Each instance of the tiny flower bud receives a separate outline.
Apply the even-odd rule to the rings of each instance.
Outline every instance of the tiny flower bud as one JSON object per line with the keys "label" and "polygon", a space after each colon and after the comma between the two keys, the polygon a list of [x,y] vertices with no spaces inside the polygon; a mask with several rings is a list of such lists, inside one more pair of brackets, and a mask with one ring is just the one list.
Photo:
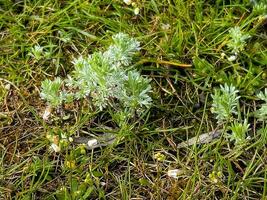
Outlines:
{"label": "tiny flower bud", "polygon": [[54,143],[53,144],[52,142],[51,147],[55,152],[60,152],[60,147]]}
{"label": "tiny flower bud", "polygon": [[140,10],[138,7],[134,9],[134,14],[137,15],[139,14]]}
{"label": "tiny flower bud", "polygon": [[133,2],[131,0],[123,0],[125,4],[129,5]]}
{"label": "tiny flower bud", "polygon": [[162,24],[161,26],[162,30],[169,30],[171,26],[169,25],[171,24]]}
{"label": "tiny flower bud", "polygon": [[45,121],[48,120],[52,110],[53,109],[49,106],[47,106],[44,112],[42,117],[44,121],[45,119]]}
{"label": "tiny flower bud", "polygon": [[88,146],[91,147],[97,145],[98,141],[95,139],[91,139],[93,140],[89,140],[87,143]]}
{"label": "tiny flower bud", "polygon": [[231,61],[229,62],[236,60],[237,57],[235,55],[231,55],[233,56],[228,57],[228,61]]}
{"label": "tiny flower bud", "polygon": [[176,178],[177,179],[179,175],[185,174],[184,173],[184,171],[179,169],[175,169],[173,170],[169,170],[167,173],[168,176],[174,178]]}
{"label": "tiny flower bud", "polygon": [[10,84],[6,84],[4,87],[6,90],[10,90],[11,86]]}

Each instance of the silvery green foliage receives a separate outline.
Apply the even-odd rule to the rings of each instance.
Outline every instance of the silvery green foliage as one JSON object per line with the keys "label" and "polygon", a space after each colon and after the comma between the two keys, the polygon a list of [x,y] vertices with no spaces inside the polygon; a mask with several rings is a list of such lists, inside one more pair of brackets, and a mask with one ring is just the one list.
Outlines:
{"label": "silvery green foliage", "polygon": [[252,4],[254,4],[253,7],[253,13],[257,14],[258,15],[266,15],[267,13],[267,1],[265,0],[264,0],[257,2],[256,1]]}
{"label": "silvery green foliage", "polygon": [[266,125],[262,127],[256,132],[260,135],[260,139],[259,140],[261,144],[265,145],[267,142],[267,125]]}
{"label": "silvery green foliage", "polygon": [[239,123],[235,121],[235,122],[231,124],[230,129],[232,133],[230,137],[230,139],[235,141],[235,144],[241,144],[245,142],[246,140],[246,134],[249,130],[250,123],[249,125],[247,121],[248,120],[244,120],[244,122],[243,123]]}
{"label": "silvery green foliage", "polygon": [[127,78],[124,84],[125,90],[125,91],[121,99],[124,104],[125,107],[135,108],[144,106],[149,107],[150,105],[152,100],[148,94],[151,90],[152,89],[149,83],[150,82],[148,79],[144,78],[136,71],[129,71],[128,74]]}
{"label": "silvery green foliage", "polygon": [[258,95],[257,93],[257,97],[261,100],[266,102],[262,104],[260,109],[256,111],[257,116],[260,120],[264,120],[267,119],[267,89],[266,87],[264,93],[261,91]]}
{"label": "silvery green foliage", "polygon": [[234,27],[229,30],[229,33],[231,38],[228,42],[228,46],[232,51],[232,52],[236,54],[240,52],[241,51],[243,51],[245,46],[246,46],[246,40],[251,37],[250,36],[249,34],[245,34],[241,31],[240,27]]}
{"label": "silvery green foliage", "polygon": [[128,35],[122,33],[118,33],[111,38],[113,38],[114,44],[110,46],[106,52],[104,52],[104,55],[109,61],[113,66],[118,66],[118,67],[122,65],[127,66],[131,63],[133,55],[138,51],[140,50],[140,43],[136,40],[133,38],[129,38]]}
{"label": "silvery green foliage", "polygon": [[[120,33],[113,36],[114,43],[104,52],[97,52],[86,57],[79,57],[73,61],[74,69],[72,76],[68,76],[68,79],[64,81],[66,86],[69,90],[69,93],[64,92],[65,96],[61,99],[61,103],[68,99],[68,100],[72,97],[77,100],[85,98],[91,98],[95,107],[101,110],[110,104],[111,106],[114,102],[114,100],[119,100],[120,104],[125,108],[130,108],[137,109],[143,107],[148,107],[151,103],[151,99],[148,94],[151,90],[150,81],[140,75],[140,73],[136,71],[127,71],[127,67],[131,64],[133,55],[140,49],[138,41],[122,33]],[[44,97],[42,97],[50,103],[52,102]],[[57,90],[57,93],[53,93],[54,96],[59,93]]]}
{"label": "silvery green foliage", "polygon": [[39,45],[36,45],[29,50],[31,51],[27,54],[30,56],[36,61],[38,61],[42,59],[43,58],[51,58],[51,48],[50,51],[44,47],[43,47],[38,44]]}
{"label": "silvery green foliage", "polygon": [[35,45],[35,46],[31,48],[31,53],[30,51],[29,55],[37,60],[40,60],[43,56],[44,52],[44,48],[39,45]]}
{"label": "silvery green foliage", "polygon": [[265,101],[267,104],[267,89],[266,87],[263,94],[262,90],[258,95],[257,93],[257,97],[261,100]]}
{"label": "silvery green foliage", "polygon": [[41,91],[40,95],[42,99],[44,99],[50,104],[53,106],[57,106],[61,104],[62,104],[63,100],[63,96],[59,94],[61,94],[61,87],[63,82],[62,81],[60,78],[57,78],[53,81],[46,79],[46,80],[42,82],[41,87]]}
{"label": "silvery green foliage", "polygon": [[239,98],[241,98],[237,95],[238,91],[234,86],[225,84],[223,87],[221,84],[220,89],[216,89],[213,95],[212,96],[213,100],[212,107],[212,113],[214,113],[216,114],[216,118],[218,121],[218,123],[224,122],[229,120],[233,115],[233,114],[237,114],[236,108],[237,108]]}

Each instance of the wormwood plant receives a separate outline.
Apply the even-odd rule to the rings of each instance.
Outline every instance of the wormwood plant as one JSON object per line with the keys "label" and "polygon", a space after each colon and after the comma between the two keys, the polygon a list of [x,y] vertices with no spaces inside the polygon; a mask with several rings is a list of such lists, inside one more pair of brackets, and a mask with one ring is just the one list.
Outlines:
{"label": "wormwood plant", "polygon": [[231,137],[230,135],[230,140],[234,140],[235,142],[235,144],[240,144],[245,143],[247,137],[246,135],[249,130],[250,123],[249,125],[246,119],[245,119],[243,123],[238,123],[240,122],[235,121],[231,124],[230,129],[232,133]]}
{"label": "wormwood plant", "polygon": [[[229,30],[229,34],[230,38],[228,42],[227,43],[228,48],[232,51],[230,52],[234,54],[228,57],[228,61],[233,61],[237,59],[238,54],[244,50],[246,45],[246,40],[251,37],[250,36],[249,34],[246,34],[242,32],[240,27],[236,26],[237,27],[234,27]],[[222,55],[224,55],[223,53]]]}
{"label": "wormwood plant", "polygon": [[[231,131],[230,140],[235,141],[235,145],[244,143],[246,140],[246,133],[248,132],[250,124],[249,125],[246,119],[243,123],[240,123],[235,117],[238,113],[237,108],[239,101],[240,96],[238,94],[239,91],[232,85],[228,86],[230,85],[225,84],[224,86],[220,85],[220,89],[216,89],[213,95],[212,94],[213,101],[212,108],[212,112],[216,114],[216,118],[218,121],[218,123],[224,123],[226,126],[226,130],[228,129]],[[229,122],[233,122],[229,125],[227,123]]]}
{"label": "wormwood plant", "polygon": [[241,98],[237,95],[238,91],[234,86],[225,84],[223,87],[221,84],[220,89],[216,89],[213,95],[212,94],[213,101],[212,108],[212,112],[216,114],[216,118],[218,121],[218,123],[220,123],[228,121],[233,117],[233,115],[237,114],[237,110],[236,110],[238,103],[238,99]]}
{"label": "wormwood plant", "polygon": [[265,102],[262,105],[261,103],[261,108],[259,109],[258,110],[256,114],[259,119],[263,121],[267,119],[267,89],[266,87],[264,92],[265,93],[261,92],[256,96],[261,100]]}
{"label": "wormwood plant", "polygon": [[246,45],[246,40],[251,37],[250,36],[249,34],[246,34],[242,32],[240,27],[236,26],[237,27],[232,28],[229,30],[229,34],[231,39],[228,42],[228,46],[232,51],[232,52],[236,54],[244,50],[244,49]]}
{"label": "wormwood plant", "polygon": [[260,105],[260,107],[255,113],[255,115],[261,123],[261,127],[258,129],[257,133],[258,133],[260,137],[259,142],[260,146],[265,146],[267,142],[267,127],[266,123],[267,115],[267,89],[266,87],[263,93],[261,90],[261,92],[257,94],[258,99],[264,102]]}
{"label": "wormwood plant", "polygon": [[114,106],[120,104],[121,107],[125,109],[136,110],[145,107],[149,107],[151,103],[151,97],[148,95],[151,91],[150,80],[141,76],[139,72],[135,71],[128,71],[127,67],[131,64],[133,55],[140,49],[140,45],[138,41],[122,33],[120,33],[113,36],[113,44],[104,52],[97,52],[86,57],[79,57],[73,61],[74,67],[75,68],[72,74],[65,80],[58,78],[52,81],[48,79],[42,82],[41,89],[41,98],[47,101],[48,104],[54,107],[60,106],[64,103],[68,103],[86,98],[91,99],[96,110],[102,110],[108,106]]}
{"label": "wormwood plant", "polygon": [[[140,44],[136,39],[130,38],[127,34],[119,33],[112,37],[113,39],[113,44],[108,47],[106,51],[102,52],[96,52],[88,56],[81,56],[73,61],[74,67],[74,71],[64,80],[58,77],[53,80],[44,80],[41,85],[41,98],[45,100],[49,106],[56,108],[60,108],[63,104],[86,100],[93,113],[105,110],[113,110],[112,116],[119,115],[117,122],[119,126],[126,122],[130,118],[148,108],[151,104],[152,100],[149,94],[151,91],[150,80],[141,76],[139,72],[135,70],[129,70],[134,54],[140,50]],[[54,144],[54,150],[58,151],[60,149]]]}
{"label": "wormwood plant", "polygon": [[[250,125],[247,119],[251,116],[247,113],[242,113],[245,119],[243,120],[237,119],[236,115],[241,116],[241,111],[237,109],[238,103],[239,105],[239,100],[240,96],[238,94],[238,90],[234,86],[225,84],[223,87],[221,84],[220,89],[215,89],[214,94],[212,94],[213,101],[211,110],[216,116],[217,122],[224,125],[225,130],[228,130],[232,133],[229,136],[230,140],[235,142],[236,145],[243,144],[247,141],[247,134],[250,129]],[[265,123],[267,116],[267,88],[265,88],[265,91],[257,94],[258,99],[265,102],[260,104],[260,108],[254,113],[258,120],[263,122],[261,127],[260,124],[257,132],[258,132],[260,136],[259,142],[264,145],[267,141],[267,129]]]}

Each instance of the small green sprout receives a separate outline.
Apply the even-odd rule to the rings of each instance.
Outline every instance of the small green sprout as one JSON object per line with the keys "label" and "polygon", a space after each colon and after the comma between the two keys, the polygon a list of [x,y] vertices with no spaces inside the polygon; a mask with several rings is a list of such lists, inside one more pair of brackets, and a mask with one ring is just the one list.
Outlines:
{"label": "small green sprout", "polygon": [[238,91],[234,86],[225,84],[223,87],[221,84],[220,89],[216,89],[214,94],[212,96],[213,100],[212,107],[212,113],[214,113],[216,114],[216,118],[218,121],[218,123],[225,122],[231,119],[231,117],[235,114],[237,114],[236,108],[237,108],[239,98],[241,98],[237,95]]}
{"label": "small green sprout", "polygon": [[228,47],[232,50],[232,53],[237,54],[241,51],[243,51],[245,46],[246,46],[246,40],[251,37],[250,36],[249,34],[245,34],[241,31],[240,27],[234,27],[229,30],[229,33],[231,38],[228,43]]}
{"label": "small green sprout", "polygon": [[257,93],[257,97],[261,100],[266,102],[262,104],[261,103],[261,107],[260,109],[256,111],[256,115],[259,119],[264,121],[265,120],[267,119],[267,89],[266,87],[264,93],[261,91],[258,95]]}
{"label": "small green sprout", "polygon": [[121,97],[125,107],[129,107],[134,109],[138,107],[143,107],[143,106],[148,107],[152,104],[151,103],[152,100],[148,94],[152,89],[149,83],[151,81],[150,80],[143,77],[136,71],[129,71],[128,74],[127,78],[124,83],[125,88],[125,92],[121,95],[124,95]]}
{"label": "small green sprout", "polygon": [[31,53],[30,51],[29,55],[38,61],[39,60],[43,57],[44,52],[44,48],[39,45],[35,45],[35,46],[31,48]]}
{"label": "small green sprout", "polygon": [[258,15],[266,15],[267,13],[267,1],[263,2],[255,3],[255,5],[253,7],[253,13],[257,14]]}
{"label": "small green sprout", "polygon": [[258,95],[257,93],[257,97],[261,100],[265,101],[266,104],[267,102],[267,89],[266,87],[263,94],[262,90]]}
{"label": "small green sprout", "polygon": [[259,141],[259,144],[263,145],[263,146],[267,144],[267,125],[266,125],[262,127],[256,132],[260,135]]}
{"label": "small green sprout", "polygon": [[211,171],[213,172],[209,174],[209,178],[212,183],[216,184],[220,181],[222,180],[223,176],[222,172],[220,171]]}
{"label": "small green sprout", "polygon": [[46,79],[46,80],[42,82],[41,87],[41,91],[40,95],[42,99],[45,99],[50,105],[55,107],[61,105],[63,100],[61,96],[60,98],[61,89],[61,85],[62,87],[63,81],[58,77],[53,81]]}
{"label": "small green sprout", "polygon": [[248,120],[244,120],[244,122],[243,123],[233,122],[231,126],[230,127],[230,131],[231,129],[232,133],[230,137],[230,140],[234,140],[235,142],[235,144],[241,144],[245,142],[246,140],[246,134],[249,130],[250,123],[249,125],[247,121]]}

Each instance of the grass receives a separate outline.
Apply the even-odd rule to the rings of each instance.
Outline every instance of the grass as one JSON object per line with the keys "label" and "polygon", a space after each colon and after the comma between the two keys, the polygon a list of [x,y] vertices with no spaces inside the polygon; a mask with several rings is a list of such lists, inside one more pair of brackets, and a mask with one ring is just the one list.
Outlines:
{"label": "grass", "polygon": [[[128,6],[122,1],[96,0],[92,1],[76,0],[23,0],[19,1],[1,0],[0,5],[0,131],[0,199],[174,199],[265,199],[267,194],[266,151],[266,128],[259,133],[260,127],[266,127],[266,122],[256,118],[253,113],[261,106],[256,95],[266,87],[267,57],[266,8],[256,12],[253,1],[223,0],[210,1],[194,0],[189,1],[173,0],[135,1],[141,12],[135,16],[132,5]],[[112,34],[124,32],[138,39],[142,46],[142,52],[136,58],[135,68],[141,71],[143,75],[151,78],[153,105],[140,119],[134,120],[120,130],[104,110],[100,115],[86,114],[76,111],[76,117],[70,120],[59,120],[53,123],[47,123],[41,118],[46,106],[39,96],[41,81],[47,78],[64,77],[73,70],[72,60],[76,57],[104,49],[110,44]],[[189,147],[177,149],[176,145],[191,138],[216,129],[224,129],[226,134],[230,123],[218,124],[215,115],[211,111],[212,100],[211,95],[220,84],[232,84],[239,90],[240,100],[237,110],[239,119],[247,118],[251,126],[247,135],[250,139],[238,145],[223,136],[206,144],[195,144]],[[48,132],[91,132],[97,135],[105,130],[101,129],[102,124],[116,129],[116,134],[123,136],[118,144],[85,152],[82,147],[74,146],[60,153],[51,152],[46,136]],[[236,26],[251,36],[246,41],[245,49],[239,53],[237,60],[231,62],[226,58],[233,54],[227,45],[231,39],[228,31]],[[30,55],[35,45],[40,45],[47,54],[39,59]],[[169,169],[179,169],[182,173],[177,179],[167,176]],[[155,159],[157,152],[163,159]],[[223,59],[222,53],[227,54]]]}

